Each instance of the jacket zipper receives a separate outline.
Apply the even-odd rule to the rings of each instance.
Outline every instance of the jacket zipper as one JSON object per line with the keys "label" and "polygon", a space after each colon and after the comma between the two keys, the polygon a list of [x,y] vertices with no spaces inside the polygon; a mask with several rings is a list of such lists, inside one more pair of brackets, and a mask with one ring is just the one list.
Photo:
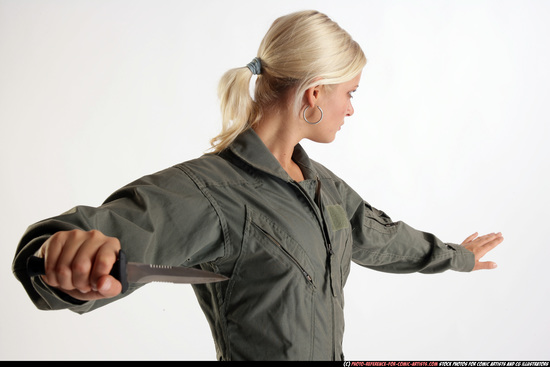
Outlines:
{"label": "jacket zipper", "polygon": [[258,229],[274,244],[296,265],[303,275],[308,283],[315,287],[312,278],[299,262],[294,258],[291,253],[287,250],[270,234],[254,222],[250,222]]}
{"label": "jacket zipper", "polygon": [[332,247],[331,241],[324,222],[324,217],[322,211],[322,206],[320,205],[320,181],[317,179],[316,197],[317,195],[319,202],[319,204],[317,204],[311,199],[307,193],[296,181],[292,181],[293,185],[297,188],[306,199],[314,213],[320,227],[324,240],[326,250],[328,254],[333,255],[334,253]]}
{"label": "jacket zipper", "polygon": [[[299,190],[308,202],[316,217],[323,236],[329,262],[329,273],[331,290],[333,297],[336,296],[333,283],[332,285],[332,257],[334,253],[330,239],[324,216],[321,195],[321,184],[319,179],[317,178],[317,185],[315,195],[315,201],[312,200],[304,189],[295,181],[291,181]],[[334,298],[331,302],[332,322],[332,360],[336,360],[335,351],[336,353],[335,340],[335,321]]]}

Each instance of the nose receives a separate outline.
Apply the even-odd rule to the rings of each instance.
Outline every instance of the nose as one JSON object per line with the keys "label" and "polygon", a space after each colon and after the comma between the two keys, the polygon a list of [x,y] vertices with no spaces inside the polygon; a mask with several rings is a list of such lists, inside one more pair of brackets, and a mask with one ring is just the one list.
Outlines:
{"label": "nose", "polygon": [[354,113],[354,109],[352,104],[350,100],[348,107],[346,116],[348,116],[348,117],[353,115]]}

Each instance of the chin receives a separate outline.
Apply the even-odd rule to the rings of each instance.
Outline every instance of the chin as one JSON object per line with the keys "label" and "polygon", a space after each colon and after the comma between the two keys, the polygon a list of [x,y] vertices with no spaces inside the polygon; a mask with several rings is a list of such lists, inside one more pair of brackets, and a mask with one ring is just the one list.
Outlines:
{"label": "chin", "polygon": [[327,144],[332,142],[335,140],[336,136],[335,134],[331,136],[326,136],[318,137],[310,139],[310,140],[315,142],[318,143],[323,143]]}

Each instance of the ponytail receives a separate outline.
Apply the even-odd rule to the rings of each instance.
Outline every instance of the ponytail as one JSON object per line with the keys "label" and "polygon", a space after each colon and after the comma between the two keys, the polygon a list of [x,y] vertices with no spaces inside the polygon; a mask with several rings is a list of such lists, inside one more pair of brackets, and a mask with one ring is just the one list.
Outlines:
{"label": "ponytail", "polygon": [[220,100],[222,120],[222,132],[210,141],[215,153],[224,149],[240,134],[252,126],[251,122],[251,118],[254,114],[255,109],[254,102],[249,91],[252,74],[248,67],[244,67],[228,70],[222,77],[218,86],[218,96]]}

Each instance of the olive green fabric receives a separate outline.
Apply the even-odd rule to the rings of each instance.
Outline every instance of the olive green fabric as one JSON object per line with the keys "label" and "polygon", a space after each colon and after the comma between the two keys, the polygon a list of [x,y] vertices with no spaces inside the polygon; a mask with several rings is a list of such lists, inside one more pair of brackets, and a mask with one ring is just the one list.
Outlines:
{"label": "olive green fabric", "polygon": [[[218,360],[330,360],[343,358],[342,341],[344,330],[344,288],[352,260],[361,265],[376,270],[397,273],[419,272],[434,273],[448,270],[471,271],[474,263],[473,254],[459,245],[444,243],[431,234],[417,231],[402,222],[394,222],[384,213],[367,204],[344,182],[323,166],[309,159],[301,147],[296,146],[293,158],[303,171],[306,180],[298,183],[292,180],[254,132],[248,129],[228,149],[216,155],[206,155],[139,179],[114,193],[98,208],[79,206],[57,217],[42,221],[30,227],[19,244],[13,266],[14,273],[39,309],[69,309],[82,314],[120,298],[90,302],[80,302],[49,288],[38,277],[31,280],[25,275],[25,262],[53,232],[75,228],[100,230],[107,235],[119,238],[129,260],[157,264],[192,266],[227,275],[230,281],[193,286],[198,300],[212,329]],[[139,286],[132,283],[129,294]]]}

